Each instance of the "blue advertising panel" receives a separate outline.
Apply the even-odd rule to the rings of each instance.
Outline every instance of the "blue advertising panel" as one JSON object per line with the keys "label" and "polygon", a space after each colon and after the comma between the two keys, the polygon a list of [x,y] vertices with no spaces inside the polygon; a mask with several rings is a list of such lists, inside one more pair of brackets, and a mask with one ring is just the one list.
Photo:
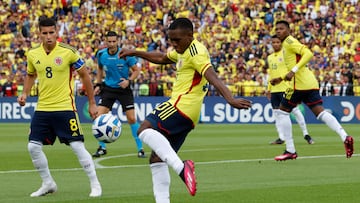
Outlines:
{"label": "blue advertising panel", "polygon": [[[274,118],[270,104],[266,97],[254,97],[249,99],[253,101],[253,105],[251,109],[247,110],[240,110],[232,108],[223,98],[214,96],[215,97],[205,97],[200,116],[201,122],[206,123],[274,123]],[[323,97],[325,109],[330,112],[342,123],[360,123],[360,97],[336,97]],[[29,97],[25,106],[22,107],[17,104],[16,97],[4,97],[0,99],[0,122],[30,122],[31,118],[36,106],[37,97]],[[165,97],[136,97],[135,102],[136,114],[138,121],[143,121],[146,115],[148,114],[160,103],[168,99]],[[87,111],[88,107],[87,97],[76,97],[77,107],[80,120],[83,123],[88,123],[92,122]],[[309,109],[301,103],[300,108],[304,115],[307,123],[319,123],[319,122]],[[122,110],[121,105],[115,102],[112,112],[118,116],[122,122],[126,122],[126,117]]]}

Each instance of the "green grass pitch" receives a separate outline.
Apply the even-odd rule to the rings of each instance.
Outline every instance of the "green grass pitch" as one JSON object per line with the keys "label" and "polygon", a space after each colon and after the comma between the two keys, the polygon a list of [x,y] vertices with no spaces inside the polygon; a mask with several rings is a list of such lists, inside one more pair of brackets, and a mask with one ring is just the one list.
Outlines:
{"label": "green grass pitch", "polygon": [[[308,125],[310,133],[315,141],[315,145],[308,145],[302,136],[299,127],[294,123],[294,137],[298,154],[298,159],[284,162],[276,162],[273,158],[283,152],[285,145],[272,146],[268,143],[277,138],[274,125],[270,124],[257,125],[227,124],[200,124],[189,135],[179,154],[182,159],[191,159],[195,161],[198,184],[198,193],[193,198],[189,195],[183,183],[171,169],[171,203],[283,203],[339,203],[343,202],[354,203],[360,202],[360,160],[357,151],[357,144],[359,132],[359,125],[343,125],[349,134],[353,135],[355,140],[355,155],[350,159],[346,159],[343,144],[338,135],[322,124]],[[95,159],[98,168],[97,173],[103,188],[103,196],[99,198],[89,198],[90,187],[87,177],[80,167],[79,163],[69,147],[58,142],[50,147],[45,145],[44,150],[48,158],[50,168],[58,186],[58,191],[54,194],[37,198],[32,198],[28,195],[39,188],[41,182],[40,177],[34,169],[27,151],[28,131],[29,124],[8,124],[1,123],[0,131],[0,202],[9,203],[37,203],[42,202],[73,203],[149,203],[154,202],[152,191],[151,175],[147,159],[137,159],[135,143],[130,134],[129,125],[123,123],[123,131],[119,140],[114,143],[108,145],[108,154],[102,159]],[[86,135],[85,140],[86,147],[92,154],[97,147],[97,143],[91,134],[90,124],[83,124],[83,129]],[[149,148],[145,146],[145,150],[149,155]]]}

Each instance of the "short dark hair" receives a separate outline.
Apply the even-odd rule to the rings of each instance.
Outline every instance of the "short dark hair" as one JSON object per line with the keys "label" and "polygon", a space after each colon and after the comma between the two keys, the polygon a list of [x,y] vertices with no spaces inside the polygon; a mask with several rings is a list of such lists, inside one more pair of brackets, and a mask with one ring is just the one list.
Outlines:
{"label": "short dark hair", "polygon": [[274,35],[272,35],[272,39],[279,38],[276,34]]}
{"label": "short dark hair", "polygon": [[280,20],[276,22],[276,25],[281,24],[285,25],[287,28],[290,28],[290,24],[285,20]]}
{"label": "short dark hair", "polygon": [[169,30],[174,30],[179,28],[182,29],[187,30],[193,32],[193,25],[191,21],[187,18],[179,18],[175,19],[171,24],[170,23]]}
{"label": "short dark hair", "polygon": [[39,17],[39,27],[43,27],[54,26],[56,27],[56,22],[53,18],[49,18],[46,16],[43,16]]}
{"label": "short dark hair", "polygon": [[118,37],[117,33],[113,31],[108,31],[110,32],[106,32],[108,33],[104,36],[109,37],[114,36]]}

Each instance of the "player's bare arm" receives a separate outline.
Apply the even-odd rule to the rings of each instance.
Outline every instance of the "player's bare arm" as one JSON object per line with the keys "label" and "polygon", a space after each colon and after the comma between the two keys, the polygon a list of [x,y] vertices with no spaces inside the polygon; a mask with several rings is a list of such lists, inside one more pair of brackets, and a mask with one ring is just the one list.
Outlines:
{"label": "player's bare arm", "polygon": [[246,109],[251,108],[252,102],[249,100],[244,99],[240,98],[234,98],[231,93],[230,91],[217,76],[213,68],[208,68],[205,73],[205,76],[207,80],[208,80],[210,84],[214,85],[214,86],[220,93],[231,106],[238,109]]}
{"label": "player's bare arm", "polygon": [[132,81],[133,81],[137,78],[140,73],[140,69],[137,65],[137,64],[131,67],[131,74],[128,79],[124,78],[121,78],[121,82],[119,84],[120,87],[125,88],[129,86],[130,86],[131,82]]}
{"label": "player's bare arm", "polygon": [[30,74],[28,73],[25,78],[24,85],[23,93],[22,94],[18,96],[17,101],[18,102],[20,106],[25,106],[27,97],[30,93],[31,88],[35,82],[35,80],[37,76],[36,74]]}
{"label": "player's bare arm", "polygon": [[86,68],[84,67],[78,71],[78,73],[81,78],[83,85],[85,85],[85,88],[86,94],[88,98],[89,104],[89,108],[88,110],[91,117],[91,118],[95,119],[97,116],[97,108],[95,99],[94,94],[93,85],[91,81],[90,77]]}
{"label": "player's bare arm", "polygon": [[280,77],[276,78],[274,78],[270,80],[270,84],[272,85],[276,85],[282,82],[283,79]]}
{"label": "player's bare arm", "polygon": [[136,56],[147,60],[153,63],[160,64],[168,64],[175,63],[169,59],[166,55],[165,53],[155,51],[151,52],[137,51],[132,49],[128,49],[122,48],[119,54],[119,56],[120,58],[128,56]]}

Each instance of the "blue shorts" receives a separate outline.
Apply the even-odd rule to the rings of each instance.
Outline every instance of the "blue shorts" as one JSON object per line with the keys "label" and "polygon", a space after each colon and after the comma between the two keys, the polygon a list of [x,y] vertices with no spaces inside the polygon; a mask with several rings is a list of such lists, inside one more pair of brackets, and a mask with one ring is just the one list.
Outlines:
{"label": "blue shorts", "polygon": [[314,107],[315,106],[324,104],[323,103],[323,101],[319,93],[319,90],[294,90],[289,88],[285,93],[281,103],[283,106],[291,110],[295,107],[302,102],[306,104],[310,109]]}
{"label": "blue shorts", "polygon": [[104,106],[111,110],[113,105],[117,99],[117,101],[119,101],[122,107],[123,112],[126,112],[127,110],[134,109],[134,97],[132,91],[130,87],[124,88],[126,89],[120,88],[112,88],[105,85],[102,86],[100,94],[100,99],[98,105],[100,106]]}
{"label": "blue shorts", "polygon": [[271,93],[271,104],[273,109],[278,109],[279,107],[284,94],[284,92],[274,92],[276,93]]}
{"label": "blue shorts", "polygon": [[60,143],[64,143],[68,146],[71,141],[84,141],[84,137],[79,121],[77,113],[72,111],[59,111],[49,112],[39,111],[35,111],[31,123],[30,130],[29,141],[37,141],[42,143],[45,145],[53,145],[58,136]]}
{"label": "blue shorts", "polygon": [[153,128],[163,134],[169,141],[173,149],[177,152],[180,148],[185,140],[185,139],[188,134],[194,127],[194,125],[191,119],[186,117],[182,114],[174,107],[168,102],[164,102],[155,108],[156,109],[145,118],[147,120],[151,123]]}

